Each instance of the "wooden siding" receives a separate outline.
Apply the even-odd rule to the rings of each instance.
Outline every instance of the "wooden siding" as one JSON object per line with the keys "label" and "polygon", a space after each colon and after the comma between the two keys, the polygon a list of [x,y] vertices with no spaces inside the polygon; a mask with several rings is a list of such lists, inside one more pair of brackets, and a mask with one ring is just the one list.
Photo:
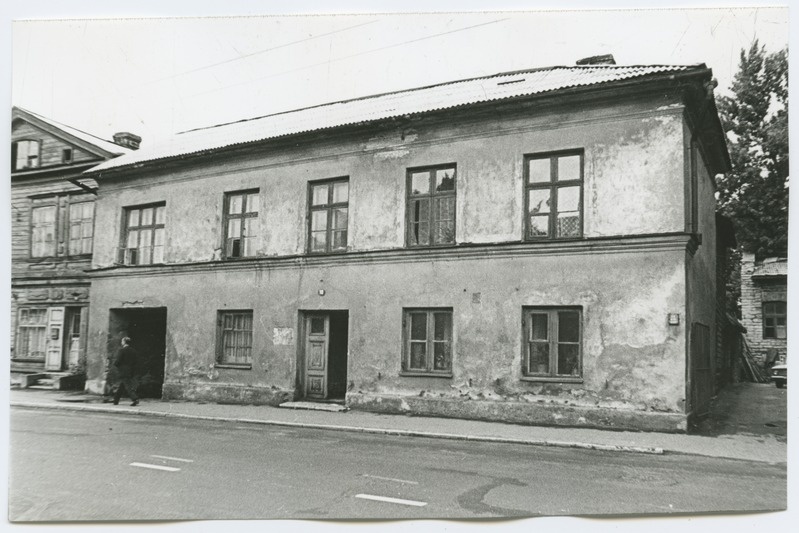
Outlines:
{"label": "wooden siding", "polygon": [[63,149],[70,148],[73,150],[72,159],[72,164],[93,161],[93,160],[100,161],[103,159],[96,155],[68,143],[61,139],[39,129],[29,123],[21,121],[17,121],[12,127],[12,132],[11,139],[12,143],[18,140],[26,139],[31,140],[37,140],[41,142],[40,151],[40,168],[64,165],[62,160]]}
{"label": "wooden siding", "polygon": [[[76,186],[60,177],[30,179],[12,184],[11,195],[12,230],[11,241],[12,278],[22,276],[50,277],[54,278],[82,276],[84,268],[88,268],[89,260],[85,259],[77,261],[73,258],[64,257],[50,258],[31,258],[30,253],[31,195],[36,197],[78,193],[78,197],[82,200],[94,201],[94,196],[83,192]],[[81,179],[82,183],[92,187],[97,187],[93,180]],[[66,247],[68,243],[64,242],[62,246]],[[62,234],[59,239],[66,237]]]}

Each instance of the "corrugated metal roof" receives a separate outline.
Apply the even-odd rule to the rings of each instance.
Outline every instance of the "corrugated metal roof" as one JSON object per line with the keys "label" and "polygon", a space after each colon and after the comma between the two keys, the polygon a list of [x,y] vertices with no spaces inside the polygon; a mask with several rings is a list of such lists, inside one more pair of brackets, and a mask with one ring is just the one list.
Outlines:
{"label": "corrugated metal roof", "polygon": [[145,162],[198,153],[231,146],[296,134],[408,115],[560,90],[568,88],[609,83],[661,74],[682,72],[694,69],[704,69],[704,65],[667,66],[663,65],[639,66],[592,65],[586,66],[554,67],[500,74],[327,104],[184,132],[163,142],[144,147],[118,158],[107,161],[90,170],[91,173]]}
{"label": "corrugated metal roof", "polygon": [[755,277],[783,276],[787,276],[788,272],[788,266],[787,259],[779,259],[775,260],[766,260],[762,263],[757,265],[754,269],[752,276]]}
{"label": "corrugated metal roof", "polygon": [[129,148],[118,145],[110,141],[100,138],[67,125],[61,123],[25,109],[19,108],[25,112],[50,125],[63,131],[68,134],[73,136],[83,141],[116,155],[126,154],[133,151]]}

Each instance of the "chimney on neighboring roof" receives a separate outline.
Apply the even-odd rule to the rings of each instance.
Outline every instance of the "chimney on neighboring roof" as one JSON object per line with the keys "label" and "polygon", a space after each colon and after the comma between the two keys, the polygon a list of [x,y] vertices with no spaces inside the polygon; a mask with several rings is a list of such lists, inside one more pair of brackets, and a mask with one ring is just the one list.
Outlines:
{"label": "chimney on neighboring roof", "polygon": [[113,135],[113,139],[115,144],[134,150],[137,150],[140,146],[142,138],[140,136],[127,132],[118,132]]}
{"label": "chimney on neighboring roof", "polygon": [[577,61],[575,65],[615,65],[616,63],[613,54],[605,54],[603,55],[593,56],[584,58]]}

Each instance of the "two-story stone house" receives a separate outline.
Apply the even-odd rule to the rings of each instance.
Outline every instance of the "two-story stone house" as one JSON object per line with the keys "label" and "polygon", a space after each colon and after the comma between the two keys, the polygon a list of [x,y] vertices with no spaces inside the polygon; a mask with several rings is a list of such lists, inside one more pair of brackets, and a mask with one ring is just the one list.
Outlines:
{"label": "two-story stone house", "polygon": [[11,155],[11,206],[12,210],[11,263],[12,270],[11,289],[11,371],[26,374],[81,370],[87,329],[90,281],[84,270],[90,266],[94,237],[94,207],[96,187],[94,180],[81,176],[86,169],[129,151],[138,144],[137,136],[117,134],[118,145],[17,107],[12,110]]}
{"label": "two-story stone house", "polygon": [[162,380],[163,397],[271,404],[297,399],[342,401],[354,409],[539,423],[682,431],[691,416],[704,413],[713,387],[716,320],[716,241],[713,176],[728,169],[729,159],[714,102],[710,69],[703,65],[679,66],[588,65],[512,72],[317,106],[178,134],[173,140],[102,163],[88,174],[99,184],[95,246],[87,389],[102,391],[104,358],[128,334],[148,357],[150,380]]}

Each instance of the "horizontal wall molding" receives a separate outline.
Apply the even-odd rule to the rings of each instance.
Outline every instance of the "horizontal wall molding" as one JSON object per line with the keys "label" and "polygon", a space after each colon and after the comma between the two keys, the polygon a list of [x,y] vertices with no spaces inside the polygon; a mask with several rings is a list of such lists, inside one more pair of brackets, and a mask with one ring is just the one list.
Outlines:
{"label": "horizontal wall molding", "polygon": [[21,287],[27,288],[44,287],[90,287],[90,281],[87,277],[77,278],[60,278],[52,277],[32,277],[28,278],[22,277],[12,277],[12,288]]}
{"label": "horizontal wall molding", "polygon": [[174,264],[102,267],[87,271],[92,278],[104,278],[170,275],[195,273],[317,268],[371,264],[409,263],[458,261],[493,258],[500,259],[536,256],[552,256],[637,253],[660,251],[690,252],[695,246],[693,235],[686,233],[663,234],[620,237],[587,238],[579,240],[532,243],[526,242],[514,242],[483,244],[461,244],[455,246],[423,249],[413,248],[345,252],[326,255],[302,255],[261,257],[232,260],[222,260]]}

